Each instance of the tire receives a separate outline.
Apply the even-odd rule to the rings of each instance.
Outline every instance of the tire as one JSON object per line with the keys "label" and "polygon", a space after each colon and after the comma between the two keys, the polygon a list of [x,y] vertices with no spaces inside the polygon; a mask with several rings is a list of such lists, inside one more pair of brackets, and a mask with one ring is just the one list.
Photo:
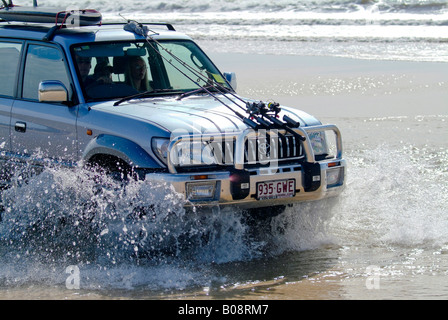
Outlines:
{"label": "tire", "polygon": [[102,174],[110,176],[116,181],[125,182],[130,178],[138,179],[138,178],[132,167],[124,161],[116,157],[108,155],[98,155],[89,161],[88,167]]}

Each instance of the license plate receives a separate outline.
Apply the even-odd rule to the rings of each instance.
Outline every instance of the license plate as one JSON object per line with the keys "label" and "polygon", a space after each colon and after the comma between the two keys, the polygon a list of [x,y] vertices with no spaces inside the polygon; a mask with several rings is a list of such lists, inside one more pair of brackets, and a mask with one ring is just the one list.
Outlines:
{"label": "license plate", "polygon": [[272,199],[292,197],[295,195],[295,179],[289,179],[287,180],[281,180],[261,182],[257,183],[256,188],[257,186],[257,200]]}

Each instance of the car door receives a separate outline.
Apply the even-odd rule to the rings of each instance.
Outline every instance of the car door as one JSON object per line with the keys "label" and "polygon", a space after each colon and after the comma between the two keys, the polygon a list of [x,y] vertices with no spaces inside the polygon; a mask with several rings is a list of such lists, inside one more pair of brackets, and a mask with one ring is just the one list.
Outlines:
{"label": "car door", "polygon": [[13,104],[11,115],[11,147],[18,159],[40,164],[48,162],[56,162],[70,165],[71,161],[75,159],[76,153],[76,122],[77,108],[63,103],[57,103],[39,102],[38,95],[38,89],[41,81],[52,80],[59,80],[65,85],[69,92],[69,97],[73,96],[71,82],[65,55],[59,47],[44,43],[27,42],[25,47],[26,52],[25,61],[22,66],[21,79],[18,84],[22,89],[17,100]]}
{"label": "car door", "polygon": [[22,46],[22,41],[2,40],[0,42],[0,183],[6,183],[9,179],[11,162],[9,161],[11,157],[10,130],[10,123],[11,109],[16,93],[20,57]]}

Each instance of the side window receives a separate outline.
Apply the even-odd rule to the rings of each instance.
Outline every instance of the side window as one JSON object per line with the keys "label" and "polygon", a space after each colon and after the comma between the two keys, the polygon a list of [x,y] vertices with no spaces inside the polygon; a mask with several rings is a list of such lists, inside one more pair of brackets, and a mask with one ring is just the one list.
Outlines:
{"label": "side window", "polygon": [[65,64],[65,60],[61,52],[57,48],[33,44],[28,47],[24,74],[22,98],[38,100],[38,89],[40,81],[51,80],[58,80],[62,82],[69,91],[69,96],[71,96],[71,87]]}
{"label": "side window", "polygon": [[13,96],[14,94],[15,81],[18,69],[21,47],[23,46],[19,43],[5,42],[0,42],[0,95],[5,96]]}

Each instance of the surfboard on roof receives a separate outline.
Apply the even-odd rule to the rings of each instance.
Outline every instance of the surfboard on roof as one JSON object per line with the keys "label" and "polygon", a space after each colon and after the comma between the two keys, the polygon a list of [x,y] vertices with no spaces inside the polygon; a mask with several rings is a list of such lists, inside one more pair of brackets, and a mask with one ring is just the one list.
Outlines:
{"label": "surfboard on roof", "polygon": [[90,9],[68,10],[60,8],[54,8],[38,7],[36,0],[33,1],[33,6],[17,6],[12,3],[12,0],[7,1],[5,0],[0,0],[4,3],[0,8],[0,19],[10,22],[15,21],[19,22],[40,23],[69,24],[75,21],[81,26],[100,24],[102,17],[100,12]]}

